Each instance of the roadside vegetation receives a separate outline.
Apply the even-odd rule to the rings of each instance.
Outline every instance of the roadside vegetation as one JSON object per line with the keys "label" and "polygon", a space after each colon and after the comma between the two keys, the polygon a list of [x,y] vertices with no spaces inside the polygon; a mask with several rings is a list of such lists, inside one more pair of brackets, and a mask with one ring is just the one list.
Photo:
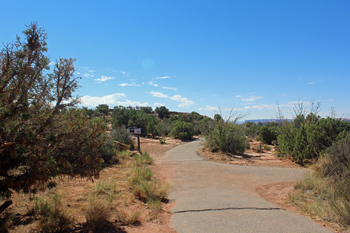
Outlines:
{"label": "roadside vegetation", "polygon": [[[148,153],[131,156],[136,153],[128,150],[134,150],[134,139],[122,124],[118,124],[117,117],[110,116],[108,104],[99,104],[96,109],[78,108],[79,98],[73,95],[78,87],[78,78],[74,76],[74,59],[61,59],[55,62],[54,69],[50,71],[50,59],[44,55],[47,50],[45,30],[32,23],[24,32],[24,38],[17,37],[14,43],[5,45],[0,54],[0,225],[0,232],[27,232],[31,231],[50,232],[66,232],[71,230],[100,232],[110,229],[118,230],[121,226],[137,224],[141,221],[151,221],[163,212],[163,202],[168,195],[169,185],[160,183],[155,179],[151,168],[152,160]],[[148,114],[152,112],[152,108],[145,107],[139,111],[135,120],[144,127],[146,135],[157,136],[159,131],[156,126],[159,120]],[[136,177],[134,182],[130,182],[128,178],[137,176],[138,172],[147,173],[146,180]],[[145,213],[149,216],[147,220],[140,216],[140,212]]]}

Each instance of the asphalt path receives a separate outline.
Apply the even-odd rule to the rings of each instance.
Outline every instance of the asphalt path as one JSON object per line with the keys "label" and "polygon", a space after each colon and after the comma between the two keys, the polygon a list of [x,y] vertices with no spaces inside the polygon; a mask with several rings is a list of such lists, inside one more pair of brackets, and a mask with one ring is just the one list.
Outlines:
{"label": "asphalt path", "polygon": [[305,233],[314,232],[333,232],[313,222],[307,218],[287,211],[274,204],[267,201],[259,196],[254,190],[258,187],[264,185],[287,181],[294,181],[302,178],[305,173],[305,169],[287,168],[278,168],[232,165],[207,161],[198,156],[197,151],[201,146],[200,139],[174,148],[168,151],[164,157],[158,159],[157,163],[167,171],[167,179],[174,186],[168,199],[175,200],[176,204],[171,210],[173,213],[172,223],[175,230],[180,233],[195,233],[218,232],[223,233],[230,232],[284,232],[282,233],[291,232]]}

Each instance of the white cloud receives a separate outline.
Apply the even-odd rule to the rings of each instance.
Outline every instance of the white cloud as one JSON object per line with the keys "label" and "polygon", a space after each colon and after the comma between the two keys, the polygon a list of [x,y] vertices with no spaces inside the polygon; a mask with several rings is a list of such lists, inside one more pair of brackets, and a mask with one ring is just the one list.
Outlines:
{"label": "white cloud", "polygon": [[190,100],[183,102],[182,103],[178,105],[178,107],[187,108],[189,108],[193,103],[194,105],[194,102]]}
{"label": "white cloud", "polygon": [[165,106],[165,104],[163,103],[154,103],[153,106],[156,107]]}
{"label": "white cloud", "polygon": [[236,95],[237,98],[241,98],[245,96],[240,95]]}
{"label": "white cloud", "polygon": [[168,96],[164,94],[160,93],[162,92],[156,92],[152,91],[150,92],[154,97],[163,98],[168,98]]}
{"label": "white cloud", "polygon": [[157,84],[152,81],[151,81],[147,84],[157,87],[160,85]]}
{"label": "white cloud", "polygon": [[209,105],[207,105],[204,110],[209,111],[217,111],[218,109],[218,107],[214,107]]}
{"label": "white cloud", "polygon": [[107,104],[111,108],[118,105],[127,106],[148,106],[148,102],[143,103],[136,101],[127,100],[125,94],[123,93],[115,93],[117,94],[108,95],[101,97],[84,96],[81,98],[82,102],[81,105],[86,106],[93,108],[99,105],[100,104]]}
{"label": "white cloud", "polygon": [[175,95],[172,97],[170,97],[170,99],[181,102],[184,102],[188,100],[186,97],[182,97],[181,95]]}
{"label": "white cloud", "polygon": [[82,76],[89,78],[89,77],[93,77],[95,76],[90,74],[86,73]]}
{"label": "white cloud", "polygon": [[50,61],[49,66],[52,66],[56,64],[56,62],[51,62]]}
{"label": "white cloud", "polygon": [[248,98],[241,98],[241,100],[248,102],[252,102],[258,100],[256,99],[265,98],[261,96],[251,96]]}
{"label": "white cloud", "polygon": [[203,110],[203,107],[197,109],[200,111]]}
{"label": "white cloud", "polygon": [[94,70],[89,70],[87,71],[91,73],[92,72],[97,72]]}
{"label": "white cloud", "polygon": [[288,95],[284,94],[280,94],[278,95],[286,97]]}
{"label": "white cloud", "polygon": [[167,76],[163,76],[165,77],[161,77],[153,78],[154,79],[167,79],[171,77]]}
{"label": "white cloud", "polygon": [[311,85],[315,83],[313,82],[309,82],[310,83],[307,83]]}
{"label": "white cloud", "polygon": [[77,72],[75,73],[79,75],[80,73],[81,72]]}
{"label": "white cloud", "polygon": [[129,84],[128,83],[124,83],[118,85],[124,87],[127,86],[141,86],[141,84],[137,84],[134,82],[133,82]]}
{"label": "white cloud", "polygon": [[121,71],[122,74],[129,76],[131,73],[129,72]]}
{"label": "white cloud", "polygon": [[180,95],[175,95],[172,97],[170,97],[170,99],[181,102],[182,103],[178,105],[178,107],[187,108],[189,108],[190,105],[194,104],[194,102],[185,97],[183,97]]}
{"label": "white cloud", "polygon": [[163,89],[167,89],[176,91],[177,89],[178,88],[168,87],[162,87]]}
{"label": "white cloud", "polygon": [[115,78],[113,77],[101,76],[101,78],[94,79],[95,82],[99,83],[104,82]]}

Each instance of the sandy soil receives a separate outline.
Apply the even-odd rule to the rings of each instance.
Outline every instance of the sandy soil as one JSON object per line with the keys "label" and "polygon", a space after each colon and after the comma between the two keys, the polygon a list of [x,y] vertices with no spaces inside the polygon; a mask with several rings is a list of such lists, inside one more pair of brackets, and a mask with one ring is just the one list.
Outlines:
{"label": "sandy soil", "polygon": [[[123,211],[128,214],[140,212],[139,221],[133,226],[121,226],[117,223],[115,214],[110,215],[110,224],[106,227],[105,232],[132,232],[151,233],[175,232],[169,225],[172,215],[170,209],[175,203],[163,204],[163,210],[155,216],[146,204],[136,199],[132,193],[127,180],[131,172],[131,167],[128,161],[124,163],[118,164],[114,166],[103,169],[100,173],[100,178],[93,181],[84,179],[75,179],[64,177],[55,179],[57,186],[52,190],[40,191],[35,197],[44,197],[48,196],[54,192],[60,195],[62,205],[69,215],[74,217],[76,224],[72,232],[86,232],[83,225],[85,221],[84,210],[88,205],[92,197],[92,191],[95,185],[100,182],[108,184],[115,182],[116,185],[115,198],[109,205],[113,214],[117,211]],[[0,225],[6,216],[13,215],[12,225],[8,232],[36,232],[38,228],[37,224],[38,220],[33,213],[34,203],[33,196],[28,194],[18,193],[14,193],[12,198],[13,204],[4,212],[0,216]],[[150,153],[155,160],[159,157],[165,154],[166,151],[174,147],[183,143],[179,140],[166,138],[166,144],[160,144],[158,139],[145,138],[141,138],[141,151]],[[166,172],[155,165],[150,165],[155,174],[155,178],[164,184],[166,181]],[[0,200],[0,205],[4,202]]]}

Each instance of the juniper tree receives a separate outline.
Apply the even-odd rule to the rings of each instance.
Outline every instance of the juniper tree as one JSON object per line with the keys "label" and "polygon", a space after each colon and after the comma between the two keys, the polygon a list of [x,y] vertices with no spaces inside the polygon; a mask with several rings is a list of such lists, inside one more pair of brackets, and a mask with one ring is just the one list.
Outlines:
{"label": "juniper tree", "polygon": [[17,36],[15,42],[4,45],[0,53],[0,196],[10,197],[13,190],[29,192],[37,185],[43,185],[53,177],[61,174],[93,178],[99,176],[99,163],[98,148],[101,144],[100,137],[103,129],[99,121],[90,122],[84,111],[71,108],[79,102],[79,98],[72,95],[78,88],[77,80],[75,76],[74,59],[59,59],[56,63],[52,73],[49,73],[50,59],[44,54],[47,52],[46,33],[44,29],[38,27],[36,23],[32,23],[23,32],[24,36],[23,40]]}

